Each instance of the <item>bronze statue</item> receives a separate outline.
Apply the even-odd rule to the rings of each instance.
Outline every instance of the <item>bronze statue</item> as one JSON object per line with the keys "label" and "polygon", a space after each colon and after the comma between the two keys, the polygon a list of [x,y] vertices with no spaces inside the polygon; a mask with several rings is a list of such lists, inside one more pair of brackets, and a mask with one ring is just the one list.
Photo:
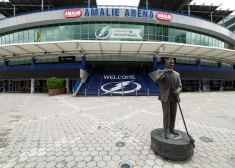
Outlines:
{"label": "bronze statue", "polygon": [[180,101],[179,95],[182,89],[182,86],[180,77],[179,73],[173,70],[174,64],[174,59],[172,58],[168,58],[165,63],[166,67],[165,69],[161,70],[159,70],[159,72],[156,78],[156,82],[160,83],[159,84],[160,89],[159,98],[157,98],[161,101],[162,105],[163,115],[163,119],[164,135],[166,139],[173,139],[175,135],[180,135],[174,131],[177,108],[177,102],[181,102]]}

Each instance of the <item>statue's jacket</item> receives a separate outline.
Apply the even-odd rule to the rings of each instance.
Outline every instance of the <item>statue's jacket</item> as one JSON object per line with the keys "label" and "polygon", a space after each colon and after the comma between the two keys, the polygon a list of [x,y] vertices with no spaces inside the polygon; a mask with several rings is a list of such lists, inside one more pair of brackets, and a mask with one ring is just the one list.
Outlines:
{"label": "statue's jacket", "polygon": [[[170,91],[170,81],[165,77],[165,73],[164,73],[166,69],[162,69],[164,70],[159,70],[155,82],[158,82],[159,84],[159,95],[158,99],[163,102],[167,102]],[[178,91],[176,92],[180,93],[182,89],[181,79],[180,78],[180,74],[177,72],[173,70],[173,79],[172,79],[173,81],[174,91]],[[180,102],[180,98],[179,95],[174,95],[176,96],[176,100],[179,102]]]}

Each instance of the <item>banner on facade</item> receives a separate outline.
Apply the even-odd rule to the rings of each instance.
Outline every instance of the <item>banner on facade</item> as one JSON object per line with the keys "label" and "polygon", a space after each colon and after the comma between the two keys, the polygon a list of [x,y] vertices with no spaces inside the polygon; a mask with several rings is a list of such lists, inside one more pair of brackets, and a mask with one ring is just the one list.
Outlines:
{"label": "banner on facade", "polygon": [[142,30],[143,29],[138,29],[122,28],[110,28],[109,26],[105,26],[105,27],[98,28],[95,32],[96,39],[99,40],[97,39],[103,40],[101,39],[116,38],[120,39],[124,38],[141,39],[142,39],[142,36],[140,34]]}
{"label": "banner on facade", "polygon": [[75,61],[75,56],[63,56],[59,57],[59,63],[74,63]]}
{"label": "banner on facade", "polygon": [[110,93],[115,94],[119,94],[119,95],[123,94],[127,94],[134,93],[142,88],[141,84],[138,83],[137,84],[135,75],[105,75],[103,76],[103,80],[104,84],[101,87],[101,95],[110,94]]}

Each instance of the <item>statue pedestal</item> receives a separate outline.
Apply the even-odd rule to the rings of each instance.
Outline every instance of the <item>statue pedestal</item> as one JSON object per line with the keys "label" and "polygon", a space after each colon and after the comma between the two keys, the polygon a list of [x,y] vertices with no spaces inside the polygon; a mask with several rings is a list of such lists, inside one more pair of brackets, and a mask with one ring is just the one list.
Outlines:
{"label": "statue pedestal", "polygon": [[193,156],[194,152],[194,148],[192,143],[190,143],[190,140],[186,132],[175,130],[175,131],[180,134],[172,139],[165,139],[164,135],[164,131],[163,128],[159,128],[161,129],[156,129],[151,132],[151,148],[152,148],[154,152],[163,157],[172,160],[185,160]]}

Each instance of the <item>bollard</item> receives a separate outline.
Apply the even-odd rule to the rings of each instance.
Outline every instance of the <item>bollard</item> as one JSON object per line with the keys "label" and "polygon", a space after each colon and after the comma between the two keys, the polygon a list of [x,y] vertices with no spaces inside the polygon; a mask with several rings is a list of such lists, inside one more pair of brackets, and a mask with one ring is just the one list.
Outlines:
{"label": "bollard", "polygon": [[147,95],[149,98],[149,88],[147,89],[147,93],[148,95]]}
{"label": "bollard", "polygon": [[99,90],[98,88],[98,97],[100,97]]}
{"label": "bollard", "polygon": [[136,94],[136,98],[137,96],[137,90],[135,88]]}
{"label": "bollard", "polygon": [[87,97],[86,92],[86,88],[85,91],[85,97]]}

